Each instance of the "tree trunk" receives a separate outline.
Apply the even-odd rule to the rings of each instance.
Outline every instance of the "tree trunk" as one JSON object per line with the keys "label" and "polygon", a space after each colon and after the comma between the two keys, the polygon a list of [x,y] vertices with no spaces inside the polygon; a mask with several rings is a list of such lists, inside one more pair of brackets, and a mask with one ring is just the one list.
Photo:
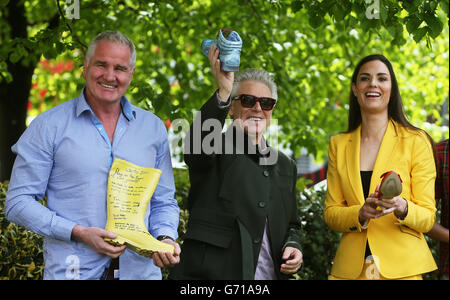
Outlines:
{"label": "tree trunk", "polygon": [[[26,128],[27,107],[32,83],[32,77],[38,61],[42,53],[42,49],[28,49],[28,55],[33,56],[33,59],[27,59],[27,64],[22,60],[12,64],[8,59],[7,62],[8,72],[12,75],[12,80],[9,84],[4,80],[0,82],[0,181],[8,180],[10,177],[15,158],[15,154],[11,151],[11,147],[16,143]],[[10,1],[2,12],[9,27],[9,37],[12,41],[16,38],[23,39],[28,39],[27,27],[29,26],[26,16],[24,1]],[[56,14],[48,20],[47,29],[52,30],[58,27],[60,21],[59,14]]]}
{"label": "tree trunk", "polygon": [[[21,61],[14,64],[8,61],[8,70],[11,74],[13,79],[9,84],[4,79],[0,84],[0,182],[10,178],[11,172],[15,157],[11,150],[11,146],[16,143],[26,127],[27,105],[30,93],[33,72],[36,65],[31,63],[27,66],[23,65]],[[23,1],[10,1],[6,9],[8,14],[6,18],[10,26],[11,39],[18,38],[27,39],[27,21]]]}

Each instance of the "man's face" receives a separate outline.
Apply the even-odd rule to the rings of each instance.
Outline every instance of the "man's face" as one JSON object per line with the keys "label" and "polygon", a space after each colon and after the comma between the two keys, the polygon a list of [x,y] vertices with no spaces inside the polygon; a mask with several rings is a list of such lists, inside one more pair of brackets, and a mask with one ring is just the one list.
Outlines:
{"label": "man's face", "polygon": [[[232,102],[229,112],[230,116],[236,121],[237,120],[246,133],[251,137],[255,137],[260,138],[271,121],[273,110],[262,110],[259,102],[256,102],[252,108],[243,107],[240,100],[236,100]],[[262,82],[250,80],[241,82],[237,91],[237,95],[246,94],[258,97],[272,97],[272,94],[268,86]]]}
{"label": "man's face", "polygon": [[131,69],[131,52],[128,46],[110,41],[106,40],[102,40],[98,42],[93,54],[88,61],[84,60],[84,76],[86,80],[86,96],[88,101],[93,101],[105,105],[120,102],[120,100],[127,90],[134,73],[134,69]]}

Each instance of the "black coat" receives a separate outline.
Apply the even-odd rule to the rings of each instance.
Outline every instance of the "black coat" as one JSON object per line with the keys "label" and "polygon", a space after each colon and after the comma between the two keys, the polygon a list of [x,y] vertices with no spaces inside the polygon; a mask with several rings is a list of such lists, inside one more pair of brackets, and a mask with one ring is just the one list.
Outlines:
{"label": "black coat", "polygon": [[[297,176],[296,163],[280,152],[270,152],[277,154],[276,164],[263,166],[259,162],[262,157],[258,151],[252,153],[247,146],[243,150],[246,154],[225,154],[225,145],[232,140],[228,133],[219,135],[223,145],[216,153],[206,154],[202,151],[198,154],[192,154],[196,137],[193,128],[211,118],[219,120],[222,127],[229,110],[219,108],[215,94],[201,109],[201,122],[198,115],[189,132],[190,141],[185,141],[188,145],[185,149],[185,161],[189,168],[191,188],[188,199],[189,218],[187,231],[183,238],[180,263],[171,270],[170,279],[253,279],[267,219],[269,226],[269,237],[275,271],[279,279],[288,278],[280,273],[282,250],[288,245],[301,249],[298,233],[299,225],[297,218],[297,209],[295,187]],[[202,141],[207,137],[210,131],[206,131],[201,134]],[[244,145],[248,144],[246,138]],[[234,146],[234,152],[238,152]]]}

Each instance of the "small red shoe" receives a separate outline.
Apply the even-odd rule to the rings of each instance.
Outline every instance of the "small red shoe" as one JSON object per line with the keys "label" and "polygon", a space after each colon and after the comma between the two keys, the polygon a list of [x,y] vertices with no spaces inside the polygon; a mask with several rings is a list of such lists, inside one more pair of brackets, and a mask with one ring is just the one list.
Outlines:
{"label": "small red shoe", "polygon": [[394,197],[400,195],[402,191],[402,180],[399,174],[398,175],[395,171],[391,170],[381,175],[382,180],[380,184],[379,193],[379,198],[389,199]]}

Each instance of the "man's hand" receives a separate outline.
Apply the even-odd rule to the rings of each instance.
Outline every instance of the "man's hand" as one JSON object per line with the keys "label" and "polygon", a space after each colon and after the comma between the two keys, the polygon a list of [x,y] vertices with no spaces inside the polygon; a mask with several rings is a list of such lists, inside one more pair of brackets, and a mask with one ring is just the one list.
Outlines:
{"label": "man's hand", "polygon": [[165,239],[161,241],[170,244],[174,246],[174,253],[164,252],[157,252],[153,254],[152,258],[155,265],[161,268],[168,267],[172,267],[180,262],[180,256],[181,250],[179,244],[174,241],[170,239]]}
{"label": "man's hand", "polygon": [[77,241],[82,242],[88,245],[95,251],[100,254],[104,254],[112,258],[116,258],[120,256],[126,249],[126,245],[116,247],[111,245],[104,240],[104,238],[108,238],[113,239],[117,237],[117,234],[97,227],[85,227],[80,225],[76,225],[72,231],[72,239]]}
{"label": "man's hand", "polygon": [[303,260],[303,256],[301,251],[298,248],[290,247],[289,246],[285,248],[282,258],[285,261],[281,266],[280,272],[284,274],[293,274],[297,272],[300,268],[302,264]]}
{"label": "man's hand", "polygon": [[218,93],[221,100],[227,101],[231,93],[232,88],[234,80],[234,72],[225,72],[221,70],[220,65],[220,61],[218,57],[219,55],[219,50],[216,46],[212,46],[209,51],[208,58],[210,62],[211,67],[213,76],[215,77],[218,88]]}

